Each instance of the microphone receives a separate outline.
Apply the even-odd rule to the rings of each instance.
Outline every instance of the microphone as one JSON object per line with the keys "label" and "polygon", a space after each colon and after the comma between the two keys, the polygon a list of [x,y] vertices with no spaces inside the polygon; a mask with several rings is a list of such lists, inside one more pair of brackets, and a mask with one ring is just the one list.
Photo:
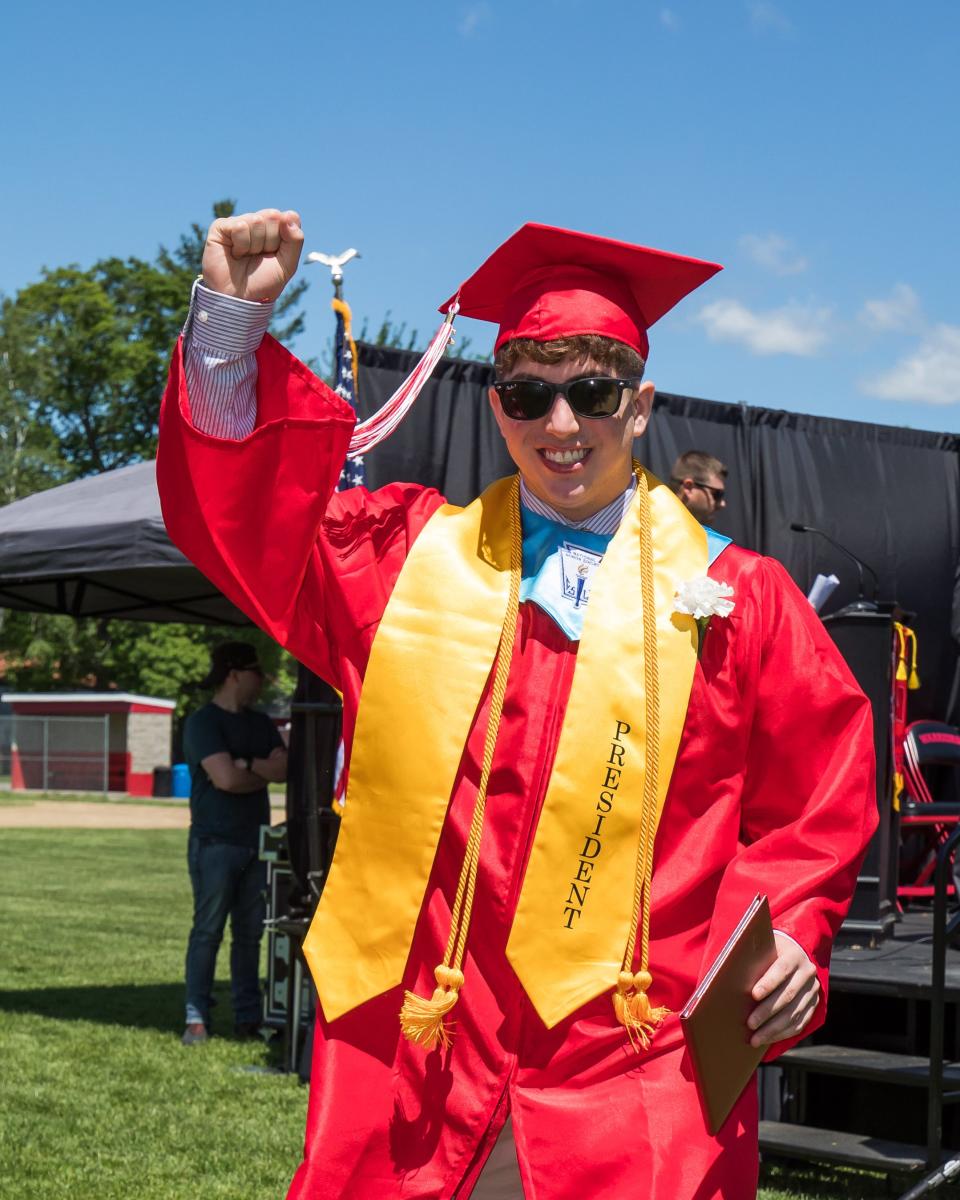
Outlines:
{"label": "microphone", "polygon": [[[865,608],[875,607],[879,581],[877,573],[872,567],[821,529],[794,521],[790,526],[791,531],[818,534],[848,558],[856,565],[858,574],[858,606]],[[864,567],[873,578],[873,597],[871,601],[866,600],[864,593]]]}

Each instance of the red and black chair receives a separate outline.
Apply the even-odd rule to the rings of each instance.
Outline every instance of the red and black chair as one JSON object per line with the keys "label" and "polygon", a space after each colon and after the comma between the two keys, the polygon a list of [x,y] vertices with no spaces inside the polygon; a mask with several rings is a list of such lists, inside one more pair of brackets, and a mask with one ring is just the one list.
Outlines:
{"label": "red and black chair", "polygon": [[[960,729],[940,722],[921,720],[907,726],[903,744],[904,787],[901,799],[901,869],[897,895],[901,899],[929,898],[933,896],[933,879],[937,849],[960,819],[960,800],[937,799],[932,784],[933,772],[939,772],[941,784],[952,771],[960,770]],[[950,779],[950,793],[957,795],[956,780]]]}

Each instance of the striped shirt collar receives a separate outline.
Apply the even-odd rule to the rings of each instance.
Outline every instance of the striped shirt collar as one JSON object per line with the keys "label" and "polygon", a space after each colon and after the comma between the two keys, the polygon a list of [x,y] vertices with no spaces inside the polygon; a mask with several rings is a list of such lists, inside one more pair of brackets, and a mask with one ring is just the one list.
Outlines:
{"label": "striped shirt collar", "polygon": [[578,529],[599,534],[615,534],[633,498],[637,484],[636,476],[631,476],[631,482],[622,494],[596,513],[580,521],[571,521],[535,496],[520,477],[521,504],[529,510],[547,519],[573,529]]}

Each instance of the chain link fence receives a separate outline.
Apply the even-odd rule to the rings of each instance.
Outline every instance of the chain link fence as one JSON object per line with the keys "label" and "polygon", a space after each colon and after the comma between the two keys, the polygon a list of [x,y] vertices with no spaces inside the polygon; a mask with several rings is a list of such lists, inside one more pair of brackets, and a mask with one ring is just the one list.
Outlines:
{"label": "chain link fence", "polygon": [[0,780],[13,790],[22,789],[108,792],[110,788],[110,737],[109,716],[27,716],[12,714],[0,717]]}

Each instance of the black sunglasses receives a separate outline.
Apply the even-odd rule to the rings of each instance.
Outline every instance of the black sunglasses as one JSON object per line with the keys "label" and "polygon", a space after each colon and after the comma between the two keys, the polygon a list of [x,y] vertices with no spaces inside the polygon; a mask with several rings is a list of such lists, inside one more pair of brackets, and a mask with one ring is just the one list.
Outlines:
{"label": "black sunglasses", "polygon": [[713,487],[699,481],[693,480],[694,486],[699,488],[710,494],[717,505],[725,499],[725,489]]}
{"label": "black sunglasses", "polygon": [[570,407],[579,416],[590,419],[607,418],[618,412],[624,390],[638,386],[640,379],[622,379],[599,376],[578,379],[564,384],[554,384],[541,380],[519,379],[496,382],[493,386],[497,393],[504,414],[512,420],[527,421],[542,418],[550,411],[557,395],[564,395]]}

